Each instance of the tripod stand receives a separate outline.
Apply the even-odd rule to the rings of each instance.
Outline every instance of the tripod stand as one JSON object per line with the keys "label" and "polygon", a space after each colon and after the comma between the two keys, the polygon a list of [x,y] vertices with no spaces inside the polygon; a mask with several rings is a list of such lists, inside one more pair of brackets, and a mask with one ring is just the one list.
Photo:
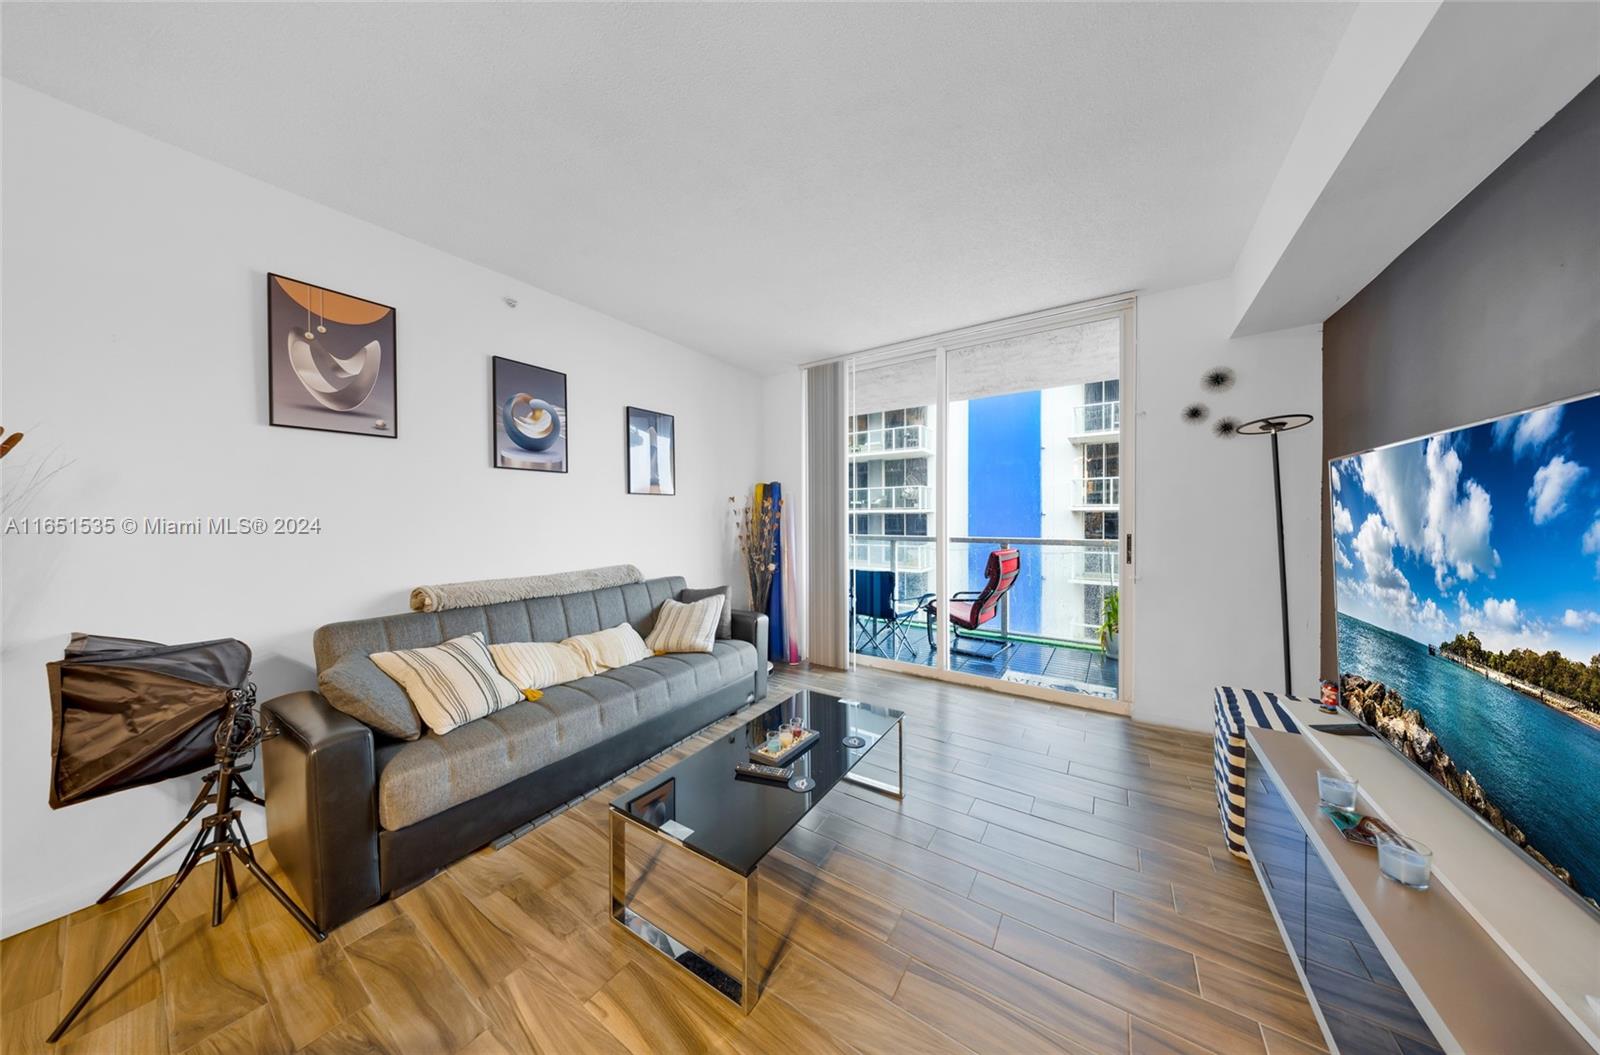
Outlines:
{"label": "tripod stand", "polygon": [[[213,792],[221,772],[219,768],[209,772],[203,777],[201,787],[194,801],[183,819],[176,825],[97,900],[96,904],[103,904],[113,898],[126,885],[174,838],[198,816],[207,806],[218,802],[218,796]],[[259,805],[264,805],[265,801],[251,790],[238,770],[232,773],[231,796]],[[231,861],[225,858],[225,875],[229,875],[231,891]]]}
{"label": "tripod stand", "polygon": [[214,874],[212,927],[222,925],[224,887],[232,900],[239,896],[233,866],[235,858],[319,943],[327,936],[258,863],[233,800],[234,796],[259,804],[264,801],[247,787],[237,767],[238,757],[272,734],[263,729],[256,712],[254,684],[229,692],[230,703],[216,733],[216,767],[203,778],[201,789],[183,821],[175,827],[99,900],[107,901],[208,805],[214,804],[214,811],[204,818],[176,873],[154,904],[48,1037],[51,1044],[60,1038],[203,860],[212,857]]}

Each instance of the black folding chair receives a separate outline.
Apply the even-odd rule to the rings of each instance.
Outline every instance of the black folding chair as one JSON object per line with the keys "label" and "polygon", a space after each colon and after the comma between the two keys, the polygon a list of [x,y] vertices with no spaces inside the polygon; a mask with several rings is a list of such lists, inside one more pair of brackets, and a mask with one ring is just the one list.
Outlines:
{"label": "black folding chair", "polygon": [[[922,605],[930,595],[913,600],[901,600],[896,597],[896,576],[894,572],[879,570],[853,570],[851,592],[853,619],[858,635],[865,634],[866,640],[856,651],[872,648],[888,658],[896,658],[902,646],[915,657],[915,650],[907,633],[906,624],[910,618],[920,613]],[[885,652],[885,647],[892,651],[892,655]]]}

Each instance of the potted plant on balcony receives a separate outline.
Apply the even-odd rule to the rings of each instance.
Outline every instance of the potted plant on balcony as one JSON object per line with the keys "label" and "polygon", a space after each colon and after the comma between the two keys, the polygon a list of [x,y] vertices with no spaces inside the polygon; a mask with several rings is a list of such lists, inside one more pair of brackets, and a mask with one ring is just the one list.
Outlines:
{"label": "potted plant on balcony", "polygon": [[1119,593],[1114,590],[1106,594],[1102,602],[1102,622],[1098,629],[1098,637],[1100,646],[1104,655],[1113,659],[1118,658],[1119,650],[1118,643],[1120,624],[1120,608]]}

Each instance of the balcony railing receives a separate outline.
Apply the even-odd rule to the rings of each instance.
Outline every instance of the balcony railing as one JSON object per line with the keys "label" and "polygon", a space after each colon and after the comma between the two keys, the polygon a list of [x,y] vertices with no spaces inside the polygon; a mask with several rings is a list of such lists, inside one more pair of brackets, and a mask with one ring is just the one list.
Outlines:
{"label": "balcony railing", "polygon": [[1072,432],[1076,435],[1115,432],[1120,429],[1120,401],[1108,401],[1081,405],[1073,408]]}
{"label": "balcony railing", "polygon": [[1090,477],[1078,481],[1075,505],[1082,507],[1102,508],[1118,506],[1120,497],[1120,477]]}
{"label": "balcony railing", "polygon": [[[1097,647],[1099,606],[1084,593],[1091,588],[1114,589],[1119,583],[1121,551],[1117,540],[1021,539],[986,536],[951,537],[949,587],[952,592],[981,589],[981,570],[989,552],[1009,546],[1020,549],[1023,575],[1003,599],[997,617],[983,627],[983,632],[1068,647]],[[914,601],[920,593],[936,590],[937,543],[931,538],[918,536],[852,535],[850,539],[850,566],[852,570],[893,571],[897,576],[895,594],[901,602]]]}
{"label": "balcony railing", "polygon": [[[956,579],[977,572],[989,551],[1009,546],[1020,550],[1023,576],[1003,600],[997,624],[985,628],[1001,634],[1078,647],[1095,646],[1098,639],[1098,606],[1092,624],[1085,608],[1084,590],[1096,586],[1116,588],[1120,571],[1120,548],[1116,540],[1032,539],[966,536],[951,538],[951,573]],[[981,580],[964,583],[952,580],[951,590],[979,589]],[[1041,591],[1032,598],[1026,598],[1030,589]],[[1029,573],[1030,566],[1037,569],[1037,577]]]}
{"label": "balcony railing", "polygon": [[931,433],[926,425],[908,425],[851,432],[848,437],[849,451],[852,455],[904,450],[931,451]]}
{"label": "balcony railing", "polygon": [[903,485],[899,486],[859,487],[849,488],[849,508],[853,511],[927,511],[933,508],[933,488],[926,485]]}
{"label": "balcony railing", "polygon": [[861,570],[886,570],[898,573],[918,574],[931,572],[935,566],[935,540],[926,537],[877,535],[852,535],[850,539],[849,567]]}
{"label": "balcony railing", "polygon": [[1112,540],[1100,541],[1088,541],[1067,551],[1067,574],[1072,581],[1090,584],[1113,585],[1118,584],[1120,569],[1119,565],[1120,553],[1118,542]]}

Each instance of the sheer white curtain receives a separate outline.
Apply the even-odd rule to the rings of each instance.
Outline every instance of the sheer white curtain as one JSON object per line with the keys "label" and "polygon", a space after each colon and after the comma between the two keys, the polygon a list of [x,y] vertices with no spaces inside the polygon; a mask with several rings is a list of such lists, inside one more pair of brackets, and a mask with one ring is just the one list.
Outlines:
{"label": "sheer white curtain", "polygon": [[805,511],[808,550],[807,577],[808,638],[811,662],[824,666],[845,669],[850,659],[847,634],[846,457],[846,363],[834,362],[806,368],[806,476]]}

